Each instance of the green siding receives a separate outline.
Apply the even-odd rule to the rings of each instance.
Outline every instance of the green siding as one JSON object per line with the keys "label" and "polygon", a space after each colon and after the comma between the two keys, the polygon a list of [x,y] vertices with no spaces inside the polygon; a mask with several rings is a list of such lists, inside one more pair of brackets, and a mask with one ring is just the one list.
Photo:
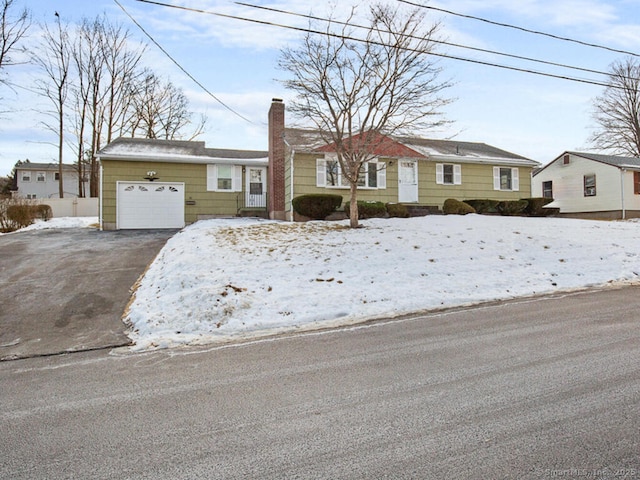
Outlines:
{"label": "green siding", "polygon": [[[185,186],[185,202],[195,201],[195,205],[185,205],[185,220],[187,224],[195,222],[199,216],[216,215],[236,215],[238,211],[238,199],[242,200],[243,192],[214,192],[206,190],[207,176],[207,166],[203,164],[194,164],[151,162],[135,162],[102,160],[103,176],[102,203],[103,221],[105,225],[112,225],[115,229],[116,219],[116,181],[142,181],[149,171],[155,171],[161,182],[183,182]],[[245,186],[244,178],[242,184],[243,190]]]}
{"label": "green siding", "polygon": [[[350,192],[349,187],[337,188],[325,188],[316,186],[316,160],[323,157],[309,154],[300,155],[296,155],[294,170],[294,197],[307,194],[329,193],[343,196],[343,203],[349,200]],[[386,189],[358,189],[358,200],[375,200],[385,202],[397,202],[398,198],[397,189],[397,168],[387,167]]]}
{"label": "green siding", "polygon": [[419,202],[431,205],[436,205],[441,209],[446,199],[453,198],[460,200],[477,199],[514,200],[531,197],[531,167],[519,167],[519,191],[502,191],[493,189],[493,165],[477,164],[461,164],[462,185],[442,185],[436,184],[436,162],[419,162]]}
{"label": "green siding", "polygon": [[[460,200],[477,199],[514,200],[531,196],[531,167],[519,167],[519,191],[498,191],[493,189],[493,165],[479,164],[461,164],[462,185],[436,185],[436,163],[443,162],[418,161],[418,203],[422,205],[430,205],[442,208],[445,200],[449,198],[455,198]],[[323,158],[317,155],[309,154],[298,154],[295,159],[294,176],[295,180],[294,197],[306,194],[319,193],[329,193],[341,194],[344,202],[349,200],[349,188],[328,188],[316,187],[316,158]],[[359,200],[376,200],[384,202],[398,202],[398,160],[380,159],[387,164],[386,189],[359,189],[358,194]],[[288,195],[287,202],[291,201]]]}

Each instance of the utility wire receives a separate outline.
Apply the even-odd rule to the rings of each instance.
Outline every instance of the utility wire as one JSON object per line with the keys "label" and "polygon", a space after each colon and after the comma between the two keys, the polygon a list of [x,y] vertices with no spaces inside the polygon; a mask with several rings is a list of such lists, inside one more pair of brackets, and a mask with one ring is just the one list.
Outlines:
{"label": "utility wire", "polygon": [[221,105],[235,115],[251,124],[255,124],[254,122],[239,113],[226,104],[224,102],[211,92],[200,82],[192,75],[178,62],[172,57],[170,53],[161,46],[144,28],[140,23],[136,21],[120,3],[118,0],[114,0],[114,1],[137,27],[162,51],[176,66],[205,92]]}
{"label": "utility wire", "polygon": [[[359,38],[294,26],[275,23],[263,20],[259,20],[243,17],[187,7],[174,5],[152,0],[136,0],[139,2],[145,3],[198,13],[207,14],[224,18],[239,20],[247,22],[287,29],[301,32],[333,37],[348,40],[364,43],[368,41]],[[471,63],[536,75],[604,87],[622,88],[608,85],[607,83],[594,80],[584,79],[523,68],[516,67],[451,55],[429,52],[429,55]],[[369,43],[385,46],[382,42],[377,42],[369,41]]]}
{"label": "utility wire", "polygon": [[[497,55],[515,59],[528,61],[547,65],[602,75],[609,76],[608,72],[596,70],[559,63],[544,60],[512,54],[486,49],[458,44],[435,39],[430,39],[431,42],[438,44],[485,53]],[[356,24],[327,19],[310,15],[302,14],[274,8],[262,6],[236,1],[235,4],[242,6],[274,12],[319,21],[354,27],[361,29],[367,29],[368,27]],[[420,38],[410,34],[408,37],[418,39]]]}
{"label": "utility wire", "polygon": [[540,31],[533,30],[511,24],[503,23],[475,16],[463,14],[440,8],[417,3],[407,0],[397,0],[399,2],[418,7],[446,13],[451,15],[483,22],[498,26],[517,30],[532,34],[544,36],[558,40],[575,43],[581,45],[605,50],[617,53],[620,53],[636,57],[640,57],[640,54],[624,50],[617,49],[597,44],[587,42]]}

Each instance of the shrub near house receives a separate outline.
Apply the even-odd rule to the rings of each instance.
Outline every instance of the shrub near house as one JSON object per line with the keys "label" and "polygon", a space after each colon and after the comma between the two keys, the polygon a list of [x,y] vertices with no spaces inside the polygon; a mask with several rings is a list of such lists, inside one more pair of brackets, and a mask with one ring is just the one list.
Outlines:
{"label": "shrub near house", "polygon": [[449,214],[464,215],[472,213],[476,213],[476,210],[471,206],[464,202],[454,199],[446,199],[443,206],[443,211],[445,214]]}
{"label": "shrub near house", "polygon": [[40,219],[47,221],[52,218],[52,210],[49,205],[41,204],[34,204],[33,201],[18,197],[14,199],[6,199],[0,200],[0,232],[5,233],[15,231],[33,224],[36,219]]}
{"label": "shrub near house", "polygon": [[297,214],[308,218],[321,220],[325,218],[335,211],[342,204],[342,196],[330,194],[311,194],[309,195],[305,195],[294,198],[292,203],[294,210]]}

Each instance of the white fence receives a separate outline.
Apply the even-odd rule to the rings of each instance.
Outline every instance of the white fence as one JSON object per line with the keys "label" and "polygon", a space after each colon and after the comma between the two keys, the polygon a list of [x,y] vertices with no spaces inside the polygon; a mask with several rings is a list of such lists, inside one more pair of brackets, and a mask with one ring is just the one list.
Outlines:
{"label": "white fence", "polygon": [[98,200],[97,196],[92,198],[60,198],[38,199],[38,203],[49,205],[52,210],[53,218],[68,217],[87,217],[98,216]]}

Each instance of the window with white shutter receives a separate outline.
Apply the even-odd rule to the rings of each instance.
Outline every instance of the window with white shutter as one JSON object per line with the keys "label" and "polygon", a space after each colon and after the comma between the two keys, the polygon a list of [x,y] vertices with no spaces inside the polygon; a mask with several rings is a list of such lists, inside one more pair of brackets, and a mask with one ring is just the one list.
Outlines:
{"label": "window with white shutter", "polygon": [[238,165],[218,164],[209,164],[207,167],[207,191],[230,192],[242,192],[242,166]]}
{"label": "window with white shutter", "polygon": [[457,164],[436,164],[436,184],[445,185],[462,185],[461,165]]}
{"label": "window with white shutter", "polygon": [[519,191],[519,168],[499,167],[493,167],[493,178],[494,190],[513,191]]}

